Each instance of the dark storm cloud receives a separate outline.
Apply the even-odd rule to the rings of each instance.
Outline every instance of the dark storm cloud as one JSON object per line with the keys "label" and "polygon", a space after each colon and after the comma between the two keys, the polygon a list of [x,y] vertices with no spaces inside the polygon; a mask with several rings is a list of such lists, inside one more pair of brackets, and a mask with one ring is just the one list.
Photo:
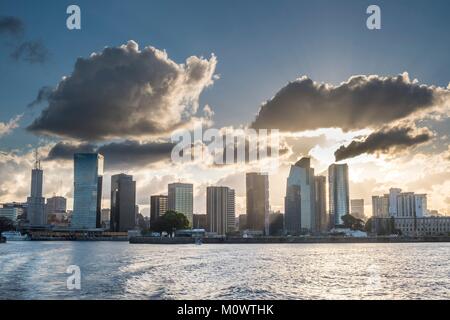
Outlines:
{"label": "dark storm cloud", "polygon": [[27,41],[20,44],[11,54],[12,58],[17,61],[22,60],[33,64],[36,63],[44,63],[48,58],[48,51],[41,41]]}
{"label": "dark storm cloud", "polygon": [[140,51],[136,42],[130,40],[125,46],[106,48],[101,52],[93,54],[88,58],[77,59],[72,75],[64,78],[47,97],[48,105],[27,129],[38,134],[66,137],[87,141],[166,134],[175,129],[189,124],[197,110],[199,97],[204,88],[212,84],[217,59],[213,55],[209,60],[193,56],[188,58],[184,64],[178,64],[168,58],[166,53],[149,46]]}
{"label": "dark storm cloud", "polygon": [[335,153],[336,161],[340,161],[345,159],[354,157],[366,153],[373,154],[379,152],[385,153],[398,151],[410,147],[429,141],[432,137],[432,134],[428,130],[423,129],[418,133],[414,134],[414,129],[410,127],[396,127],[374,132],[361,141],[353,141],[347,146],[341,146]]}
{"label": "dark storm cloud", "polygon": [[259,112],[252,126],[256,128],[264,128],[279,129],[283,131],[301,131],[337,127],[346,130],[360,129],[369,127],[377,128],[396,120],[402,119],[409,116],[415,112],[429,108],[440,102],[443,89],[430,86],[420,85],[414,81],[410,81],[407,72],[396,77],[362,76],[353,76],[347,81],[337,86],[315,83],[311,79],[304,77],[288,84],[260,108]]}
{"label": "dark storm cloud", "polygon": [[22,34],[24,30],[24,26],[22,21],[19,18],[10,16],[1,16],[0,19],[0,34],[9,34],[14,36],[18,36]]}
{"label": "dark storm cloud", "polygon": [[46,160],[73,160],[73,153],[83,153],[98,152],[104,156],[106,170],[119,168],[124,169],[134,168],[147,165],[164,160],[169,160],[174,144],[161,142],[141,143],[133,141],[125,141],[123,142],[115,142],[99,146],[87,143],[75,145],[70,143],[62,142],[57,143],[50,151]]}

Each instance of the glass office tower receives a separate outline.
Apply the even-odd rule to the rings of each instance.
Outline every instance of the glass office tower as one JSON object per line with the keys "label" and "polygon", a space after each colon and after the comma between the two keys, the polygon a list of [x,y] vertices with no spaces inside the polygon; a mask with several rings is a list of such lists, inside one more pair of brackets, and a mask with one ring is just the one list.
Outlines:
{"label": "glass office tower", "polygon": [[90,229],[99,228],[101,225],[101,207],[102,185],[103,165],[104,159],[101,154],[93,153],[78,153],[74,155],[74,196],[73,213],[71,223],[71,227],[77,229]]}
{"label": "glass office tower", "polygon": [[334,225],[337,226],[344,224],[342,218],[345,215],[350,213],[349,202],[349,187],[348,164],[331,164],[328,170],[329,188],[329,198],[330,214],[334,219]]}
{"label": "glass office tower", "polygon": [[291,167],[289,176],[287,180],[287,186],[285,202],[285,229],[290,234],[297,234],[315,231],[316,227],[315,210],[315,183],[314,170],[310,165],[310,158],[302,158]]}

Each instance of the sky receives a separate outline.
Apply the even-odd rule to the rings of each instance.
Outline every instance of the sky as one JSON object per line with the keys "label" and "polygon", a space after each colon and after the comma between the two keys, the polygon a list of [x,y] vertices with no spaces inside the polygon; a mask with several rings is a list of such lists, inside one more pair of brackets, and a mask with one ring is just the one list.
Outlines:
{"label": "sky", "polygon": [[[238,213],[245,213],[245,172],[254,169],[250,166],[211,167],[201,163],[176,165],[170,162],[170,133],[179,128],[190,128],[200,119],[217,129],[246,127],[279,129],[288,152],[282,155],[279,171],[270,176],[270,202],[272,209],[283,211],[285,185],[290,165],[303,156],[310,156],[317,174],[325,174],[328,166],[337,159],[350,165],[351,198],[364,198],[367,216],[371,211],[371,196],[387,193],[390,186],[428,194],[429,208],[450,215],[449,106],[450,44],[448,40],[450,3],[446,1],[302,1],[298,0],[136,1],[60,1],[2,0],[0,4],[0,190],[0,202],[25,200],[28,193],[34,146],[39,146],[45,172],[44,195],[61,194],[67,196],[71,207],[73,166],[70,160],[74,150],[99,150],[106,155],[106,177],[121,171],[135,175],[138,203],[147,214],[150,194],[166,192],[166,184],[175,181],[193,182],[195,187],[195,212],[204,213],[206,185],[225,184],[236,189]],[[81,9],[81,30],[67,30],[66,7],[76,3]],[[381,30],[368,30],[366,8],[375,3],[381,8]],[[104,187],[104,208],[109,206],[109,186],[107,182]]]}

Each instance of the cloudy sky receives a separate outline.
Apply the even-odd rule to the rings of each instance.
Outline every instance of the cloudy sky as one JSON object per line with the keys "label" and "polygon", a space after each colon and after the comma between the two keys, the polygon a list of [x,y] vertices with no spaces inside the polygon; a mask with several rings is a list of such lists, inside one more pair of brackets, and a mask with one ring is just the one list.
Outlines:
{"label": "cloudy sky", "polygon": [[73,2],[7,0],[0,3],[0,202],[25,200],[28,194],[34,147],[39,146],[45,172],[44,195],[60,194],[69,198],[71,208],[73,177],[72,153],[97,151],[105,155],[104,208],[109,206],[109,176],[122,171],[135,176],[137,183],[138,203],[146,215],[150,194],[166,193],[167,183],[179,181],[195,183],[195,212],[205,213],[205,187],[212,184],[226,185],[236,189],[238,213],[245,213],[245,172],[259,169],[259,164],[212,166],[201,161],[179,164],[171,162],[171,133],[180,129],[191,129],[200,122],[209,127],[234,130],[242,128],[279,129],[282,147],[280,166],[270,177],[270,203],[273,210],[282,210],[286,179],[290,165],[302,156],[310,156],[317,174],[326,174],[327,166],[336,161],[348,162],[350,168],[350,198],[365,198],[367,215],[371,213],[371,196],[386,193],[390,187],[428,194],[429,208],[450,215],[450,69],[448,33],[450,29],[450,3],[446,1],[377,1],[382,13],[382,30],[371,31],[366,28],[366,9],[373,1],[259,1],[253,0],[131,1],[125,7],[122,1],[76,1],[82,13],[82,30],[69,31],[66,27],[66,7]]}

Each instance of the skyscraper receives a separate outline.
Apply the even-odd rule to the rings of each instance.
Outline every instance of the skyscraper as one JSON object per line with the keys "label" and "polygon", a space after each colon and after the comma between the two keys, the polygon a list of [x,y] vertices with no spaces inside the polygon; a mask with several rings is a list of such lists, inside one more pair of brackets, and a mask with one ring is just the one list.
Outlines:
{"label": "skyscraper", "polygon": [[227,187],[211,186],[207,188],[207,223],[208,231],[215,232],[220,235],[224,235],[235,230],[235,194],[234,190]]}
{"label": "skyscraper", "polygon": [[110,230],[116,232],[126,232],[135,228],[136,224],[136,183],[131,175],[121,174],[111,176],[111,207]]}
{"label": "skyscraper", "polygon": [[183,183],[173,183],[168,185],[168,210],[177,211],[175,212],[183,213],[187,218],[191,226],[193,225],[193,184]]}
{"label": "skyscraper", "polygon": [[73,212],[71,222],[71,227],[77,229],[91,229],[101,227],[101,208],[102,186],[103,165],[104,159],[101,154],[93,153],[76,153],[74,156],[74,199]]}
{"label": "skyscraper", "polygon": [[168,196],[166,195],[154,195],[150,197],[150,225],[156,221],[161,215],[165,214],[168,209]]}
{"label": "skyscraper", "polygon": [[326,201],[326,176],[315,176],[315,209],[316,227],[316,231],[323,232],[327,231],[329,225],[329,221],[327,212]]}
{"label": "skyscraper", "polygon": [[350,201],[351,205],[351,215],[359,219],[365,219],[364,208],[364,199],[353,199]]}
{"label": "skyscraper", "polygon": [[316,202],[315,191],[315,184],[314,169],[310,167],[310,158],[302,158],[291,167],[289,175],[287,179],[287,187],[285,201],[285,227],[287,232],[291,234],[299,234],[303,232],[309,232],[316,231],[316,211],[315,206]]}
{"label": "skyscraper", "polygon": [[330,213],[334,218],[334,226],[343,225],[342,217],[345,215],[350,213],[349,202],[349,187],[348,168],[348,164],[331,164],[328,169],[329,189],[329,205]]}
{"label": "skyscraper", "polygon": [[36,157],[34,169],[32,169],[31,184],[31,191],[30,195],[27,199],[28,208],[27,211],[27,218],[29,222],[30,226],[41,226],[47,224],[47,218],[45,212],[45,200],[43,196],[43,171],[40,166],[40,161],[39,161],[36,152]]}
{"label": "skyscraper", "polygon": [[268,235],[269,233],[269,184],[268,175],[265,173],[253,173],[246,173],[246,197],[247,217],[247,221],[246,225],[248,229],[256,231],[261,231]]}

